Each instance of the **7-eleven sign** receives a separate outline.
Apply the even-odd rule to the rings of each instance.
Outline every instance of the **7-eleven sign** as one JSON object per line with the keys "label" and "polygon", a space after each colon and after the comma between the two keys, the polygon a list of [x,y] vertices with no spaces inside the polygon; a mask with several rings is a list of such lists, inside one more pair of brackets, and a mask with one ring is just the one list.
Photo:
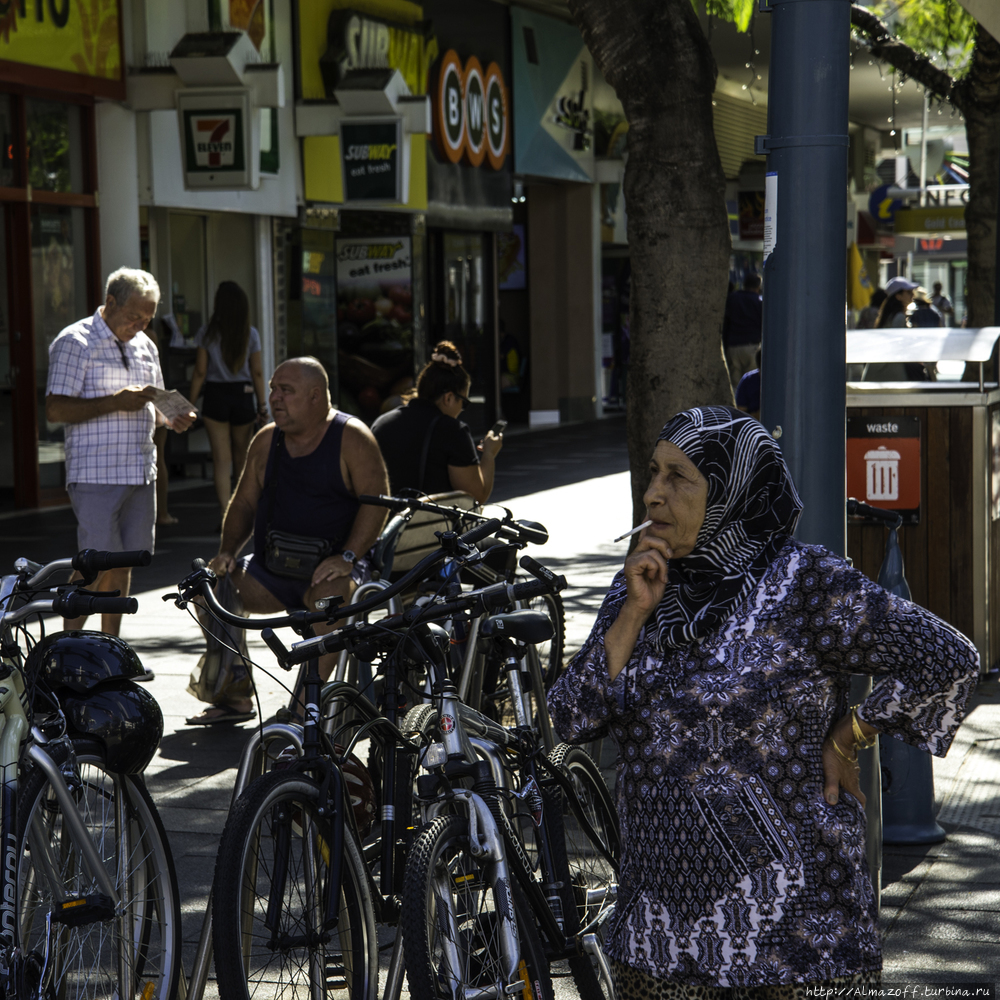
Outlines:
{"label": "7-eleven sign", "polygon": [[192,138],[196,161],[199,167],[205,167],[226,169],[234,167],[235,157],[235,138],[237,113],[221,115],[212,113],[202,115],[192,114],[189,120],[193,134]]}
{"label": "7-eleven sign", "polygon": [[254,190],[259,184],[259,117],[251,101],[249,90],[233,88],[206,89],[184,88],[176,95],[181,138],[185,188],[189,190]]}

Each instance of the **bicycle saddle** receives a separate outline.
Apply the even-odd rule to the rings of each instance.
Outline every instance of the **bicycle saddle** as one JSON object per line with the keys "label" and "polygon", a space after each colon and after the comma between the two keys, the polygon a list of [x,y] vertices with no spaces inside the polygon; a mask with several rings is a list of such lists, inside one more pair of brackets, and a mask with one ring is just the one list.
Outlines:
{"label": "bicycle saddle", "polygon": [[492,616],[483,621],[479,634],[485,637],[508,637],[532,644],[543,642],[553,638],[554,629],[550,618],[542,612],[529,610],[520,610]]}

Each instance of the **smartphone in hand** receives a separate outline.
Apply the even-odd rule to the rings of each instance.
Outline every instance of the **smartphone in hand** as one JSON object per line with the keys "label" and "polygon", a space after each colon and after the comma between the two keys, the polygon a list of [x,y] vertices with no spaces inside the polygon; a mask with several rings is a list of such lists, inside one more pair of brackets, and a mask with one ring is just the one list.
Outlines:
{"label": "smartphone in hand", "polygon": [[506,428],[508,421],[502,419],[495,422],[491,429],[491,431],[494,435],[501,436]]}

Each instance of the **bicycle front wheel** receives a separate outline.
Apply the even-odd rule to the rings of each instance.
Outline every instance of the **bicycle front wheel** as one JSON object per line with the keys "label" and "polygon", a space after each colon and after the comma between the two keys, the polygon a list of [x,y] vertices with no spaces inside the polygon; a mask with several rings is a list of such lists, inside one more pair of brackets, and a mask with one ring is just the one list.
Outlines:
{"label": "bicycle front wheel", "polygon": [[[18,915],[21,945],[25,958],[26,995],[75,1000],[108,1000],[125,996],[167,1000],[176,996],[181,959],[181,925],[179,895],[170,848],[158,813],[140,778],[109,772],[102,746],[88,741],[73,741],[77,764],[73,779],[68,781],[84,825],[115,884],[124,909],[117,916],[94,895],[100,891],[89,871],[50,784],[36,767],[28,771],[18,795],[19,870]],[[48,749],[57,764],[64,765],[68,755],[66,746],[54,745]]]}
{"label": "bicycle front wheel", "polygon": [[246,1000],[265,997],[353,1000],[375,1000],[378,982],[378,955],[374,913],[363,860],[350,823],[344,824],[339,886],[333,886],[330,866],[335,824],[344,820],[323,809],[318,784],[300,773],[273,771],[251,783],[233,805],[220,843],[213,888],[213,936],[220,1000]]}
{"label": "bicycle front wheel", "polygon": [[407,865],[400,918],[406,970],[412,1000],[449,1000],[462,995],[502,999],[508,982],[501,938],[501,917],[514,915],[519,927],[520,949],[517,974],[524,983],[519,995],[525,1000],[542,1000],[551,996],[551,980],[539,936],[530,919],[516,884],[493,884],[489,862],[474,856],[469,847],[469,821],[463,816],[439,816],[424,828],[413,841]]}

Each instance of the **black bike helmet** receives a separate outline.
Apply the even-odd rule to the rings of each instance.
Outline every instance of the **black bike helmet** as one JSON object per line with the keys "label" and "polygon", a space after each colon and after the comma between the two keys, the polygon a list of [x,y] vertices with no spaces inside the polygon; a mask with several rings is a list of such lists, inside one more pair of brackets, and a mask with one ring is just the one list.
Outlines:
{"label": "black bike helmet", "polygon": [[25,680],[41,680],[55,692],[65,688],[82,693],[105,682],[144,676],[144,669],[135,651],[120,638],[100,632],[83,630],[73,630],[53,633],[40,640],[28,653],[25,663]]}
{"label": "black bike helmet", "polygon": [[142,772],[155,754],[163,732],[162,712],[155,698],[146,690],[126,679],[80,693],[67,690],[60,692],[59,699],[66,717],[69,735],[96,739],[105,749],[108,768],[115,773],[134,774]]}

